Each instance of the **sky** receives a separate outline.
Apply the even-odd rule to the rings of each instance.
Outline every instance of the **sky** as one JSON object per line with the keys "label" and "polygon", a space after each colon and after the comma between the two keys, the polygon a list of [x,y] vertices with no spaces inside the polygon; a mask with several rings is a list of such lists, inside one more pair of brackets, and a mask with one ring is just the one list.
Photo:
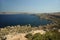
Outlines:
{"label": "sky", "polygon": [[26,12],[39,13],[44,12],[42,13],[47,12],[60,12],[60,0],[0,0],[0,12]]}

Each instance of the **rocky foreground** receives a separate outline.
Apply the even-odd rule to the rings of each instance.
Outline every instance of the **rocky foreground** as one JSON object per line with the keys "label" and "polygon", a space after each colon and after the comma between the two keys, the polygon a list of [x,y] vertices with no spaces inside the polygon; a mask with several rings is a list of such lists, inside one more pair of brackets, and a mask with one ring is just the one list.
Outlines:
{"label": "rocky foreground", "polygon": [[[34,34],[38,33],[42,35],[48,34],[46,33],[48,32],[49,35],[51,33],[49,33],[50,31],[53,35],[53,32],[57,32],[59,34],[60,33],[60,29],[52,28],[54,29],[48,28],[46,28],[42,26],[38,27],[25,26],[21,26],[21,28],[18,24],[17,26],[13,27],[15,26],[9,27],[10,26],[3,28],[1,28],[0,31],[0,40],[30,40],[24,36],[26,36],[28,34],[36,35]],[[47,26],[48,26],[48,25],[47,24]],[[30,36],[29,35],[29,37],[30,37]],[[59,36],[58,35],[58,37],[59,37]],[[31,38],[31,40],[32,40],[32,39]]]}

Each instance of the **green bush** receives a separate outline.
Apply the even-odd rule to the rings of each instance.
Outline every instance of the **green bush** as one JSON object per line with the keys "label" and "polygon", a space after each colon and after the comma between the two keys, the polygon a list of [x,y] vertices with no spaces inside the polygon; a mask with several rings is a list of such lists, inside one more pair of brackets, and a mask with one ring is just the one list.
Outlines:
{"label": "green bush", "polygon": [[29,39],[30,40],[32,40],[32,34],[30,33],[25,36],[25,37]]}
{"label": "green bush", "polygon": [[60,33],[58,32],[52,31],[48,31],[50,32],[45,32],[47,33],[42,35],[39,33],[37,33],[33,35],[32,34],[28,34],[27,33],[26,38],[28,38],[28,40],[60,40]]}

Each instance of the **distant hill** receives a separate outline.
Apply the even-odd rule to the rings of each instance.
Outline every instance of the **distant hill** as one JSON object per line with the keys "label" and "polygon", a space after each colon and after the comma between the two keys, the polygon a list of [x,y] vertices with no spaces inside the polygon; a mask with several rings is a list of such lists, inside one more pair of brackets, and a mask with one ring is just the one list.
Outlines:
{"label": "distant hill", "polygon": [[30,13],[24,12],[0,12],[0,14],[28,14]]}
{"label": "distant hill", "polygon": [[[23,12],[0,12],[0,14],[38,14],[35,13]],[[52,13],[37,13],[39,14],[52,14],[56,15],[60,15],[60,12],[54,12]]]}

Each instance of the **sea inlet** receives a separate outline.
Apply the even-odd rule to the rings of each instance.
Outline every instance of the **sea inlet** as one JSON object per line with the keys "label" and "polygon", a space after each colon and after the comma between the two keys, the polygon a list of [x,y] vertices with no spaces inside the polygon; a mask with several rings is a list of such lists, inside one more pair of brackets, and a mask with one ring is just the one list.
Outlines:
{"label": "sea inlet", "polygon": [[30,24],[32,26],[36,26],[49,24],[53,21],[45,19],[42,19],[37,16],[33,14],[0,14],[0,27],[4,27],[14,25],[26,25]]}

